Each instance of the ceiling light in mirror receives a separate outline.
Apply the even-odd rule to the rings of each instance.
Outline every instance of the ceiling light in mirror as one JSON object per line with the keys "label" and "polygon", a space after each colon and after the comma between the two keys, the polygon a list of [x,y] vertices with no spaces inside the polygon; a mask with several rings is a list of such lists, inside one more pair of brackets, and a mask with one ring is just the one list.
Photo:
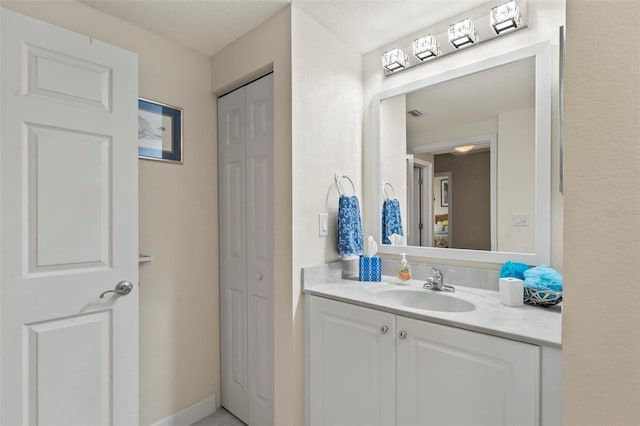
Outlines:
{"label": "ceiling light in mirror", "polygon": [[513,0],[495,7],[491,9],[490,14],[491,26],[497,35],[504,32],[518,28],[522,22],[520,10],[516,0]]}
{"label": "ceiling light in mirror", "polygon": [[477,41],[477,38],[475,26],[470,19],[465,19],[449,26],[448,33],[449,41],[456,49],[473,44]]}
{"label": "ceiling light in mirror", "polygon": [[417,38],[413,42],[413,53],[415,57],[421,61],[427,60],[427,59],[438,56],[440,53],[440,47],[439,42],[430,34],[425,36]]}
{"label": "ceiling light in mirror", "polygon": [[398,48],[394,48],[386,52],[382,55],[382,64],[385,69],[392,72],[405,68],[408,64],[408,57],[403,50]]}
{"label": "ceiling light in mirror", "polygon": [[454,150],[458,152],[465,153],[470,151],[473,150],[474,146],[475,145],[469,145],[465,146],[455,147]]}

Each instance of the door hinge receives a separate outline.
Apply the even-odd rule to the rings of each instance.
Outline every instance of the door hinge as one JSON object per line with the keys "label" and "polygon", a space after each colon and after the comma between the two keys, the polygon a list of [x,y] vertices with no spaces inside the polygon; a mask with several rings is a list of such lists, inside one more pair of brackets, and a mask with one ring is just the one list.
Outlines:
{"label": "door hinge", "polygon": [[421,222],[418,226],[419,230],[422,231],[423,229],[423,225]]}

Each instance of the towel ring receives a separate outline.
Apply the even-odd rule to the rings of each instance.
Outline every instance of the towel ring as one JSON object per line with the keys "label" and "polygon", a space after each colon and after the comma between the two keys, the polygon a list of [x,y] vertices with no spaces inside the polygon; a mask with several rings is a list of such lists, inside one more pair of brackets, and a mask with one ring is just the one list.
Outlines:
{"label": "towel ring", "polygon": [[[390,182],[384,181],[383,180],[381,188],[382,194],[384,199],[387,200],[391,198],[395,199],[396,198],[396,194],[395,190],[393,186]],[[387,197],[386,193],[385,192],[385,187],[388,186],[392,191],[392,197]]]}
{"label": "towel ring", "polygon": [[344,192],[340,184],[341,179],[346,179],[350,182],[353,189],[353,194],[355,195],[356,190],[353,182],[349,176],[338,173],[336,173],[335,176],[335,180],[338,191],[340,195],[344,195]]}

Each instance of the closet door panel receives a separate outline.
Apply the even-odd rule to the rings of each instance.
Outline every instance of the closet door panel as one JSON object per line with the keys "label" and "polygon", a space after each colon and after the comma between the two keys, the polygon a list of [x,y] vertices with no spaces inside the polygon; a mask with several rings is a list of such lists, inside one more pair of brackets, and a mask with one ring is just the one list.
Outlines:
{"label": "closet door panel", "polygon": [[247,276],[249,337],[248,344],[249,355],[248,362],[249,384],[249,425],[273,425],[273,245],[273,75],[271,74],[245,87],[246,114],[246,137],[247,199]]}
{"label": "closet door panel", "polygon": [[219,99],[218,104],[219,206],[220,260],[221,357],[221,404],[244,422],[249,422],[249,406],[248,402],[249,390],[248,354],[247,293],[246,204],[246,182],[245,103],[244,89],[240,89]]}

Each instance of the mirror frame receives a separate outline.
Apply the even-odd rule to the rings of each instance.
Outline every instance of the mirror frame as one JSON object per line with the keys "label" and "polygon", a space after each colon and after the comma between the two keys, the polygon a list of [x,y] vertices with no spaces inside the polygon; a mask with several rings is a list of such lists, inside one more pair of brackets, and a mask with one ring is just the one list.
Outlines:
{"label": "mirror frame", "polygon": [[381,222],[381,201],[378,189],[381,183],[380,169],[381,159],[380,126],[380,105],[383,100],[430,86],[527,58],[535,57],[535,229],[535,253],[524,253],[410,246],[396,246],[380,244],[378,252],[385,254],[396,254],[405,253],[410,256],[431,258],[494,263],[503,263],[508,260],[533,265],[550,263],[551,217],[551,97],[552,88],[551,51],[550,43],[546,41],[499,55],[377,93],[372,100],[372,145],[373,149],[371,177],[373,184],[371,194],[371,210],[373,214],[373,232],[381,242],[382,229]]}

